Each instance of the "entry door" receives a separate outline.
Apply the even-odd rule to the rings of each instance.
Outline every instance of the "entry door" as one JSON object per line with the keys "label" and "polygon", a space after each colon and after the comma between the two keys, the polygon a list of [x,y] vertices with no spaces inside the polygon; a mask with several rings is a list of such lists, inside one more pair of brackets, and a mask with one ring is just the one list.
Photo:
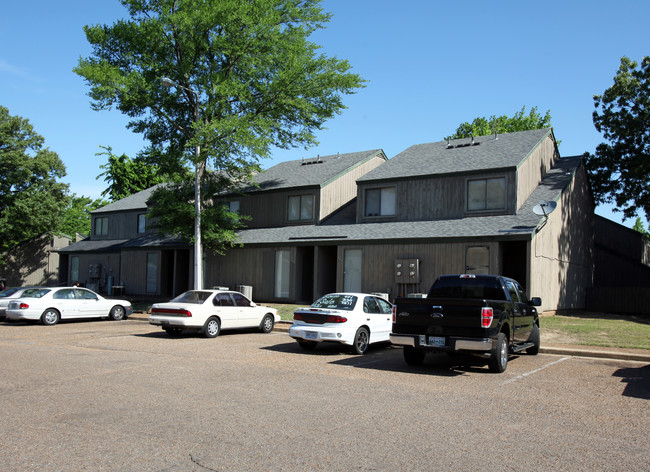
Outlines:
{"label": "entry door", "polygon": [[489,274],[490,260],[489,247],[480,246],[478,247],[468,247],[466,250],[466,260],[465,273],[470,274]]}
{"label": "entry door", "polygon": [[362,260],[362,250],[358,249],[349,249],[344,251],[344,271],[343,284],[345,292],[361,292]]}

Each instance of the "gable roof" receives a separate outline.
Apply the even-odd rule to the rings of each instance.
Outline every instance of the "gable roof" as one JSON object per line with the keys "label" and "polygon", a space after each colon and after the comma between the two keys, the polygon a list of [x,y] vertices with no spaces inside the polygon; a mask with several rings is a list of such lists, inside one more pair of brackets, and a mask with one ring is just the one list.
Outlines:
{"label": "gable roof", "polygon": [[147,210],[147,201],[158,187],[165,184],[158,184],[154,186],[118,200],[91,212],[91,214],[95,214],[122,211]]}
{"label": "gable roof", "polygon": [[243,230],[239,232],[240,240],[244,245],[259,244],[282,245],[310,244],[327,241],[362,242],[404,241],[409,242],[420,240],[472,238],[513,239],[531,239],[544,217],[535,214],[531,209],[541,201],[557,201],[566,187],[573,179],[582,161],[581,157],[560,158],[515,215],[484,216],[480,217],[474,216],[454,219],[409,221],[323,225],[313,225]]}
{"label": "gable roof", "polygon": [[324,186],[333,180],[349,172],[372,158],[377,157],[387,159],[382,149],[317,157],[313,158],[282,162],[256,175],[253,179],[260,187],[249,187],[241,191],[277,190],[304,187]]}
{"label": "gable roof", "polygon": [[552,135],[552,128],[541,129],[495,135],[484,136],[473,138],[468,138],[415,145],[408,148],[377,168],[358,179],[359,182],[449,174],[518,167],[547,136]]}

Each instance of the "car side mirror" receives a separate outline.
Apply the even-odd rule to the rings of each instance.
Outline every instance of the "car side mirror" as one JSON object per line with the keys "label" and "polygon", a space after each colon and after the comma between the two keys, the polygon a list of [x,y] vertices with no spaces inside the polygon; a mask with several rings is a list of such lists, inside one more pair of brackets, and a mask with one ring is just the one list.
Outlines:
{"label": "car side mirror", "polygon": [[541,298],[539,297],[534,297],[530,300],[529,305],[534,306],[541,306],[542,302]]}

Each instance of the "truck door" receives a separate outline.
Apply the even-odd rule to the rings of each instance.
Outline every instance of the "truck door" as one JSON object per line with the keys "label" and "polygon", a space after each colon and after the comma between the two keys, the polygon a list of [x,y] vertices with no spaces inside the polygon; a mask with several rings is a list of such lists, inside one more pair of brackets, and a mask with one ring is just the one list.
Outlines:
{"label": "truck door", "polygon": [[518,343],[526,341],[528,338],[532,327],[530,326],[531,322],[528,318],[528,309],[527,300],[521,301],[520,298],[519,293],[513,281],[507,280],[505,282],[513,304],[513,327],[512,331],[513,341]]}

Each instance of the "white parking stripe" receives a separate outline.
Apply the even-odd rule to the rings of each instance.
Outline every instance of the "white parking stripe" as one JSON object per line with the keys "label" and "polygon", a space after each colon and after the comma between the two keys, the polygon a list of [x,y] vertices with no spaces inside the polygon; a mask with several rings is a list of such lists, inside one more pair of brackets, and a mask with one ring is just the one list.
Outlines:
{"label": "white parking stripe", "polygon": [[538,368],[510,379],[503,382],[505,384],[511,383],[524,378],[547,368],[554,365],[564,361],[571,357],[564,357]]}

